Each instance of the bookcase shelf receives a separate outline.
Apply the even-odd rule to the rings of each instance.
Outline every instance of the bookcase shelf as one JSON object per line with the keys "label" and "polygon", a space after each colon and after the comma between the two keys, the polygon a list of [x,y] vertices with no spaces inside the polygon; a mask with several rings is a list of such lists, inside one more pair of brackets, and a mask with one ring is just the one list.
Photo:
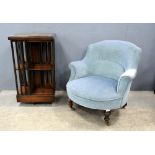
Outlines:
{"label": "bookcase shelf", "polygon": [[50,70],[54,68],[54,65],[50,64],[37,64],[33,65],[33,67],[30,67],[29,70],[46,70],[44,71],[49,70]]}
{"label": "bookcase shelf", "polygon": [[15,78],[17,93],[17,101],[20,102],[50,102],[54,101],[55,87],[55,44],[54,35],[52,34],[30,34],[28,35],[17,35],[9,36],[8,39],[10,40],[12,53],[13,62]]}
{"label": "bookcase shelf", "polygon": [[35,64],[30,66],[32,67],[28,67],[25,63],[23,64],[19,64],[19,69],[17,66],[16,70],[39,70],[37,71],[41,70],[39,71],[43,70],[41,71],[46,70],[44,71],[48,70],[52,70],[54,67],[54,65],[52,64]]}

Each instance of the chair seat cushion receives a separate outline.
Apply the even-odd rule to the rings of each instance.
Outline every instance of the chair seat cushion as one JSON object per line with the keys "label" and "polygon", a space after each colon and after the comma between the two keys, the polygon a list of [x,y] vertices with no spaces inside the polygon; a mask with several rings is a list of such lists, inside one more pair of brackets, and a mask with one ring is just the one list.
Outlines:
{"label": "chair seat cushion", "polygon": [[103,101],[119,99],[122,97],[116,92],[117,82],[116,80],[108,78],[101,76],[87,76],[89,77],[85,77],[70,81],[67,84],[67,91],[69,90],[71,92],[76,96],[90,100],[97,101]]}

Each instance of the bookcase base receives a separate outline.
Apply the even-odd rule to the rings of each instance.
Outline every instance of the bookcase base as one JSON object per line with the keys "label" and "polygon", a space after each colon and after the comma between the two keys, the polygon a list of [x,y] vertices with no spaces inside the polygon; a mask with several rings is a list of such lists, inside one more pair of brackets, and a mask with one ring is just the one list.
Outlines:
{"label": "bookcase base", "polygon": [[30,103],[43,103],[50,102],[54,102],[55,98],[54,95],[47,95],[49,96],[45,95],[17,95],[16,98],[17,98],[17,102]]}

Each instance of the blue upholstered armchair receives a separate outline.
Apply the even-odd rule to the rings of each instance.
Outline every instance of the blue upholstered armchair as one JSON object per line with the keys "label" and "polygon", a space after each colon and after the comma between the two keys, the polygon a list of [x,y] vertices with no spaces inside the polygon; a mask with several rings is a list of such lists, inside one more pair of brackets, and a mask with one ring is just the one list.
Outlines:
{"label": "blue upholstered armchair", "polygon": [[109,117],[111,113],[111,110],[125,107],[127,104],[128,95],[132,81],[135,78],[138,64],[141,51],[141,49],[132,43],[124,41],[114,40],[107,40],[99,42],[89,45],[87,50],[86,55],[81,61],[72,62],[68,65],[71,70],[70,78],[67,84],[67,92],[69,99],[69,104],[72,109],[73,107],[73,102],[77,104],[88,108],[95,109],[103,110],[105,115],[104,119],[108,126],[109,124]]}

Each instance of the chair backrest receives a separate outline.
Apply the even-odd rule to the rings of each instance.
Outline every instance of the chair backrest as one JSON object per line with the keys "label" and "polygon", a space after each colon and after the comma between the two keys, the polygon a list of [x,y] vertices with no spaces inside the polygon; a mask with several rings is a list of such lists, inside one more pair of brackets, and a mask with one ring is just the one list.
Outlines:
{"label": "chair backrest", "polygon": [[117,80],[124,71],[128,69],[137,69],[138,64],[141,51],[141,49],[132,43],[126,41],[114,40],[106,40],[104,41],[99,42],[89,45],[88,47],[85,58],[83,59],[89,66],[89,72],[92,74],[98,75],[102,75],[106,77],[112,78]]}

